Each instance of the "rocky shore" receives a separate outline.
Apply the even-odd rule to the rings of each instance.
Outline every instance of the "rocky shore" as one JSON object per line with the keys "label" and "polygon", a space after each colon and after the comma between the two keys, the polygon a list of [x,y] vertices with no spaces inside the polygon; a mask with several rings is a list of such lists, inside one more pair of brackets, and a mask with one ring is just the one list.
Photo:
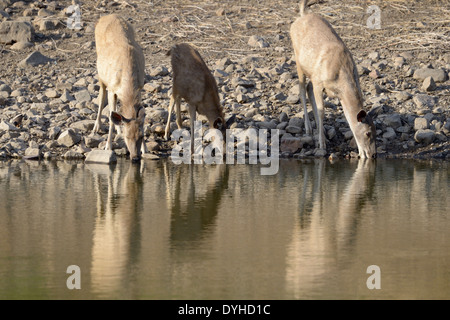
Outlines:
{"label": "rocky shore", "polygon": [[[97,108],[98,85],[95,58],[94,25],[100,15],[117,12],[130,18],[146,56],[146,82],[142,94],[146,115],[145,135],[147,147],[153,158],[168,156],[175,143],[163,139],[172,80],[169,60],[164,53],[175,42],[190,42],[197,46],[216,78],[226,117],[237,116],[231,128],[278,129],[280,134],[280,156],[297,158],[312,157],[355,157],[357,148],[338,100],[327,98],[324,124],[327,141],[326,153],[316,149],[316,137],[304,134],[304,113],[300,106],[298,80],[288,32],[290,24],[296,17],[297,1],[288,1],[278,10],[269,2],[242,5],[239,1],[231,1],[227,7],[216,1],[198,3],[193,1],[154,3],[147,1],[81,1],[81,30],[68,28],[68,18],[72,18],[71,1],[24,1],[0,0],[0,39],[2,59],[0,85],[0,159],[16,158],[35,159],[84,159],[90,151],[104,148],[107,136],[108,108],[104,109],[102,134],[92,134]],[[320,1],[310,9],[323,14],[336,28],[352,52],[357,65],[366,109],[376,111],[377,149],[378,157],[450,159],[450,60],[448,27],[433,21],[433,14],[439,14],[437,10],[416,18],[400,31],[390,26],[407,19],[408,10],[419,13],[426,9],[426,0],[419,4],[409,1],[397,10],[398,17],[387,16],[386,27],[380,31],[367,30],[362,19],[368,17],[351,0],[348,12],[361,15],[356,26],[347,29],[341,18],[346,16],[339,1]],[[126,156],[127,150],[122,138],[117,134],[113,146],[117,156]],[[184,126],[189,129],[189,118],[184,105]],[[410,36],[409,41],[401,41],[400,35]],[[313,112],[309,109],[309,115],[315,129]],[[171,129],[177,129],[173,115]],[[381,10],[386,10],[380,1]]]}

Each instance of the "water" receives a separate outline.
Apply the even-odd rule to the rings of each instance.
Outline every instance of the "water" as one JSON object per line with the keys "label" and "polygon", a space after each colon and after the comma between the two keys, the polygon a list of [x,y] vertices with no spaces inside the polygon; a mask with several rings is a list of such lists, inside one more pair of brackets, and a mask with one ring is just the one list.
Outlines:
{"label": "water", "polygon": [[[447,162],[421,162],[397,160],[355,161],[280,161],[280,171],[274,176],[261,176],[259,165],[177,165],[164,161],[144,161],[140,166],[122,160],[114,167],[65,162],[0,162],[0,299],[294,299],[450,299],[450,267],[449,166]],[[66,283],[70,274],[65,272],[70,265],[79,265],[81,289],[68,290]],[[371,264],[378,266],[381,289],[369,290],[366,283],[371,274],[366,271]]]}

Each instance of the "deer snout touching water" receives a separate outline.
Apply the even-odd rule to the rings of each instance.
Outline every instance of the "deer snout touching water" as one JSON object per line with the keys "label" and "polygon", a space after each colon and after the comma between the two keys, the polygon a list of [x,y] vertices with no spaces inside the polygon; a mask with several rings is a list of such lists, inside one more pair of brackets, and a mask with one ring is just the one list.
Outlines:
{"label": "deer snout touching water", "polygon": [[[145,63],[142,49],[136,41],[133,27],[123,18],[115,14],[111,14],[100,18],[95,28],[95,37],[96,45],[98,78],[100,87],[99,98],[99,109],[93,132],[97,132],[100,128],[101,114],[106,100],[106,88],[108,92],[108,103],[110,110],[110,125],[106,148],[112,150],[112,137],[115,125],[123,125],[123,136],[130,154],[130,159],[135,162],[141,158],[141,146],[145,151],[144,132],[143,128],[145,117],[145,109],[140,105],[141,99],[141,90],[144,84],[145,72]],[[117,99],[121,104],[121,113],[117,112]]]}
{"label": "deer snout touching water", "polygon": [[[329,95],[338,97],[341,102],[345,116],[356,140],[360,158],[370,158],[376,156],[376,131],[372,119],[372,115],[363,110],[363,100],[356,66],[349,50],[330,24],[323,18],[318,15],[305,12],[307,0],[302,0],[300,4],[300,16],[291,26],[290,33],[295,55],[300,87],[300,96],[305,116],[305,127],[307,134],[311,134],[312,130],[306,107],[306,90],[313,109],[319,134],[319,147],[325,150],[326,144],[323,126],[324,111],[323,90]],[[305,85],[307,76],[310,80],[307,91]]]}
{"label": "deer snout touching water", "polygon": [[173,74],[173,80],[172,95],[170,100],[168,120],[165,131],[165,139],[168,141],[170,125],[170,118],[174,105],[176,105],[176,122],[179,129],[181,129],[182,125],[180,107],[182,97],[189,106],[191,137],[191,150],[193,153],[194,145],[194,123],[196,120],[196,112],[205,116],[208,120],[211,128],[220,129],[225,137],[225,131],[229,124],[234,118],[230,118],[226,124],[220,100],[217,85],[214,77],[211,73],[198,51],[188,44],[182,43],[173,46],[166,55],[171,55],[171,62]]}

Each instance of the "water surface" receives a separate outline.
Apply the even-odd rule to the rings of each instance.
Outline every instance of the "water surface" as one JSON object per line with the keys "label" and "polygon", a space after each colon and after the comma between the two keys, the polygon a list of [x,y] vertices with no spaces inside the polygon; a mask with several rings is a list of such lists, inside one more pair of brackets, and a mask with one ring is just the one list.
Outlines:
{"label": "water surface", "polygon": [[[0,299],[446,299],[450,299],[450,269],[449,166],[447,162],[418,162],[409,160],[343,161],[331,163],[326,160],[302,161],[292,160],[280,161],[280,171],[274,176],[261,176],[259,165],[175,165],[168,160],[146,161],[139,165],[132,165],[125,159],[113,167],[66,162],[36,162],[14,161],[0,163]],[[66,268],[71,265],[79,265],[81,273],[81,290],[68,290]],[[380,266],[381,289],[369,290],[366,284],[370,264]]]}

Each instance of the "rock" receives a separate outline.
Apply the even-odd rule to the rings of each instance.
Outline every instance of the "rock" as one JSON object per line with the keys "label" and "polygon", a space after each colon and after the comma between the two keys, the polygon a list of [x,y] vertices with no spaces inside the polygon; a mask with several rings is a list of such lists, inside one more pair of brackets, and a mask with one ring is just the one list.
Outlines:
{"label": "rock", "polygon": [[166,67],[162,66],[158,66],[150,69],[149,74],[152,77],[165,76],[169,74],[168,69]]}
{"label": "rock", "polygon": [[150,83],[146,83],[143,88],[144,91],[153,93],[155,92],[159,92],[161,89],[161,84],[160,84],[156,82],[152,82]]}
{"label": "rock", "polygon": [[105,139],[104,138],[97,134],[93,134],[95,135],[88,135],[84,137],[84,142],[87,148],[97,148],[101,142],[102,143]]}
{"label": "rock", "polygon": [[84,158],[84,155],[78,152],[72,150],[68,150],[64,155],[63,158],[67,160],[80,160]]}
{"label": "rock", "polygon": [[287,114],[285,113],[287,112],[281,112],[279,116],[279,121],[282,122],[287,122],[289,119]]}
{"label": "rock", "polygon": [[328,152],[324,149],[316,149],[314,152],[314,156],[317,157],[325,157],[327,153]]}
{"label": "rock", "polygon": [[49,98],[56,98],[58,97],[58,93],[55,89],[51,88],[49,89],[48,89],[44,92],[45,96],[47,96]]}
{"label": "rock", "polygon": [[435,137],[435,132],[429,129],[422,129],[424,130],[419,130],[415,132],[414,138],[416,142],[424,144],[430,144],[434,141]]}
{"label": "rock", "polygon": [[150,141],[146,143],[147,150],[150,152],[155,151],[159,151],[161,149],[159,143],[155,141]]}
{"label": "rock", "polygon": [[402,123],[400,115],[396,113],[388,115],[384,120],[384,124],[385,122],[386,126],[391,127],[394,129],[396,129],[402,125]]}
{"label": "rock", "polygon": [[414,130],[420,130],[429,129],[429,122],[427,118],[421,117],[419,117],[414,120]]}
{"label": "rock", "polygon": [[60,134],[60,135],[57,141],[58,141],[59,144],[66,147],[71,147],[81,141],[81,136],[76,133],[73,129],[69,129]]}
{"label": "rock", "polygon": [[33,43],[26,41],[20,41],[15,43],[9,48],[12,50],[23,50],[29,48],[33,46]]}
{"label": "rock", "polygon": [[86,120],[82,120],[74,122],[71,125],[70,123],[70,128],[82,130],[80,131],[87,131],[89,132],[93,130],[95,124],[95,120],[85,119]]}
{"label": "rock", "polygon": [[58,126],[53,126],[55,127],[51,127],[48,132],[49,138],[53,140],[57,138],[61,132],[61,128]]}
{"label": "rock", "polygon": [[424,80],[428,77],[432,77],[433,78],[435,82],[445,82],[447,79],[447,75],[445,71],[441,69],[433,69],[425,67],[426,68],[417,69],[414,73],[412,78],[420,80]]}
{"label": "rock", "polygon": [[429,76],[423,81],[422,88],[423,90],[428,92],[430,91],[434,91],[436,89],[436,85],[434,79],[430,76]]}
{"label": "rock", "polygon": [[31,147],[30,147],[25,150],[25,159],[30,160],[38,160],[42,157],[42,153],[40,149],[39,148]]}
{"label": "rock", "polygon": [[142,158],[148,160],[158,160],[161,158],[158,155],[150,153],[144,153],[143,155],[142,153]]}
{"label": "rock", "polygon": [[283,152],[295,153],[304,146],[300,138],[292,137],[281,138],[280,149],[280,151]]}
{"label": "rock", "polygon": [[370,77],[374,79],[376,79],[380,77],[381,76],[380,72],[376,69],[372,70],[369,74]]}
{"label": "rock", "polygon": [[435,98],[436,97],[429,96],[426,94],[417,94],[419,95],[415,95],[413,98],[414,103],[420,108],[423,107],[427,107],[431,108],[435,106],[436,103]]}
{"label": "rock", "polygon": [[248,41],[248,45],[252,47],[256,47],[263,48],[269,47],[269,45],[263,38],[259,36],[254,35],[250,37]]}
{"label": "rock", "polygon": [[30,23],[23,21],[5,21],[0,24],[0,43],[7,44],[11,44],[17,42],[31,42],[33,38],[34,31]]}
{"label": "rock", "polygon": [[75,93],[75,100],[78,102],[87,102],[91,101],[91,96],[88,90],[86,89],[79,91]]}
{"label": "rock", "polygon": [[89,163],[110,164],[115,163],[117,162],[117,158],[115,153],[111,150],[105,150],[95,149],[88,153],[86,157],[85,163]]}
{"label": "rock", "polygon": [[302,130],[301,127],[290,125],[289,125],[285,128],[286,132],[293,134],[296,134],[301,133]]}
{"label": "rock", "polygon": [[380,57],[378,52],[377,51],[373,51],[368,54],[368,58],[370,58],[372,60],[378,60],[379,58]]}
{"label": "rock", "polygon": [[383,135],[383,138],[389,140],[394,140],[396,138],[396,134],[393,128],[389,127],[385,129],[387,130],[386,131]]}
{"label": "rock", "polygon": [[15,131],[20,130],[17,127],[10,123],[6,121],[2,121],[0,124],[0,131]]}
{"label": "rock", "polygon": [[291,104],[297,104],[299,101],[299,95],[293,94],[291,94],[287,97],[286,102],[286,103]]}
{"label": "rock", "polygon": [[35,26],[39,27],[39,31],[48,31],[57,29],[59,26],[63,26],[62,25],[58,19],[38,18],[40,19],[36,19],[33,23]]}
{"label": "rock", "polygon": [[301,128],[304,126],[304,120],[302,118],[296,117],[292,117],[289,121],[288,125],[291,126],[295,126]]}
{"label": "rock", "polygon": [[43,55],[38,51],[35,51],[28,56],[17,65],[20,67],[27,67],[31,66],[33,67],[55,61],[54,59],[47,57]]}

